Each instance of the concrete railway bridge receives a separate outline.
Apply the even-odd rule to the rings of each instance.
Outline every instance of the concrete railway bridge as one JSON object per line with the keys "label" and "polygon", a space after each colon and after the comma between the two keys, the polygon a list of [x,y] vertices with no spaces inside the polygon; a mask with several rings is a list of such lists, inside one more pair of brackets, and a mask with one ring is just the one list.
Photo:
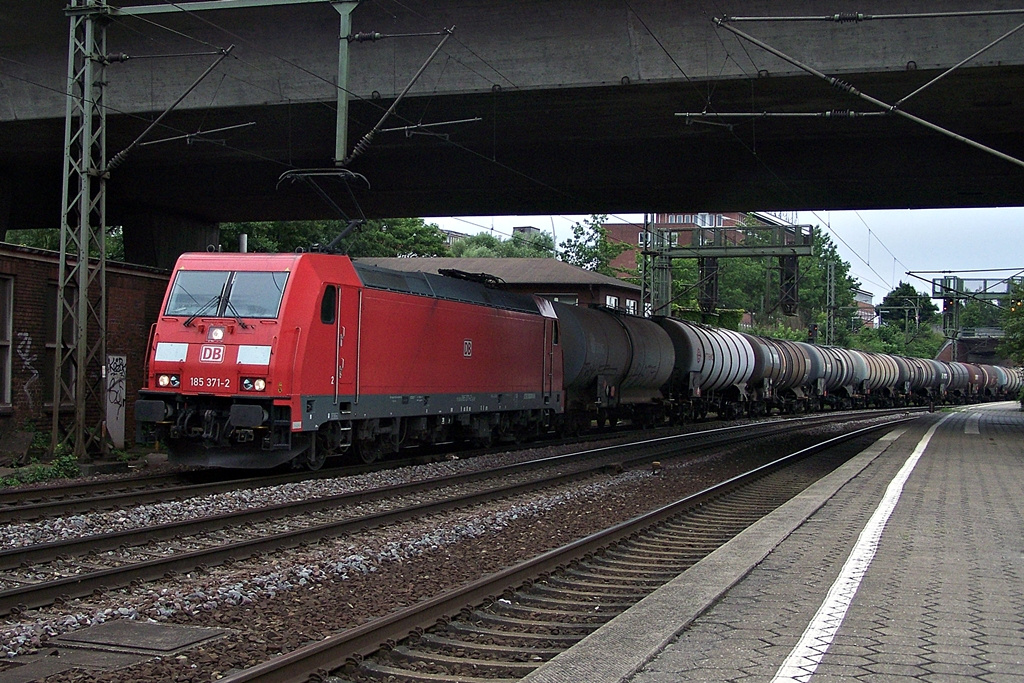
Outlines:
{"label": "concrete railway bridge", "polygon": [[[366,179],[349,185],[324,177],[320,184],[344,212],[375,217],[476,214],[634,212],[698,208],[706,211],[817,208],[963,207],[1020,204],[1024,180],[1024,71],[1024,4],[1010,1],[870,0],[823,3],[805,1],[531,0],[217,0],[213,2],[134,0],[105,15],[108,63],[103,70],[107,159],[125,149],[176,100],[188,94],[144,139],[107,178],[107,224],[124,226],[129,261],[167,267],[179,252],[211,243],[219,221],[337,217],[337,213],[304,183],[277,182],[286,171],[333,168],[378,121],[423,65],[427,66],[366,149],[346,166]],[[0,230],[59,226],[70,25],[66,0],[0,0]],[[380,40],[339,41],[339,34],[380,33]],[[338,150],[339,104],[349,109],[340,122],[348,140]],[[433,59],[427,60],[447,28],[454,31]],[[917,94],[916,90],[966,59],[964,64]],[[971,146],[945,130],[1006,155]],[[230,54],[200,79],[230,45]],[[839,78],[838,88],[821,75]]]}

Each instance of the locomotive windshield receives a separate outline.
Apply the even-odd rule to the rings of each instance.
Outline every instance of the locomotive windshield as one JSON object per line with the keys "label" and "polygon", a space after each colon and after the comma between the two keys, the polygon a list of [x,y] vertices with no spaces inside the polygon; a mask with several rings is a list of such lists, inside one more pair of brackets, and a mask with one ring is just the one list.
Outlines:
{"label": "locomotive windshield", "polygon": [[183,271],[177,273],[164,315],[190,316],[189,322],[199,316],[272,319],[278,316],[284,289],[289,272],[247,271]]}

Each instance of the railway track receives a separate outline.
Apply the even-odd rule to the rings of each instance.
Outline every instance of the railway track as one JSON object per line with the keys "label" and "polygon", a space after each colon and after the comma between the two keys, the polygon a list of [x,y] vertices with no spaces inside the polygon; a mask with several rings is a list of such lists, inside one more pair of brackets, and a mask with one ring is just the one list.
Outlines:
{"label": "railway track", "polygon": [[[157,579],[171,573],[180,573],[370,528],[569,482],[604,473],[608,467],[631,468],[700,448],[717,448],[739,441],[793,430],[793,424],[775,422],[714,429],[690,434],[652,439],[635,444],[604,447],[512,465],[366,490],[362,490],[150,526],[11,548],[0,552],[0,614],[16,612],[142,580]],[[817,416],[802,423],[810,428],[837,416]],[[373,510],[366,506],[375,503],[384,506]]]}
{"label": "railway track", "polygon": [[[245,488],[253,489],[314,480],[345,477],[435,461],[440,457],[438,452],[370,465],[355,465],[331,468],[315,472],[290,472],[240,477],[233,473],[208,470],[167,474],[140,475],[100,481],[74,480],[39,486],[0,488],[0,524],[11,523],[106,510],[110,510],[205,495],[213,495]],[[817,421],[835,419],[835,413],[788,419],[795,423],[811,424]],[[737,426],[690,432],[694,437],[706,431],[714,433],[721,429],[742,429],[751,425]],[[853,415],[886,414],[894,411],[858,411]],[[461,455],[470,456],[487,451],[472,451]],[[778,420],[754,424],[771,424]]]}
{"label": "railway track", "polygon": [[[441,444],[404,457],[370,464],[335,465],[313,472],[307,471],[269,472],[253,477],[250,471],[206,469],[187,469],[172,473],[138,474],[106,479],[71,479],[39,485],[0,488],[0,524],[84,512],[124,508],[181,497],[218,493],[243,488],[252,488],[350,476],[430,463],[446,459],[452,455]],[[500,452],[508,448],[496,447],[460,450],[457,457],[466,458]],[[571,445],[574,439],[557,439],[537,443],[546,446]],[[601,438],[629,435],[630,431],[613,429],[597,435]]]}
{"label": "railway track", "polygon": [[167,474],[140,475],[98,481],[74,480],[41,486],[17,487],[0,489],[0,524],[71,514],[129,507],[201,495],[209,495],[246,488],[251,489],[314,480],[350,476],[432,461],[435,456],[425,456],[371,465],[355,465],[336,467],[313,472],[295,471],[254,476],[249,473],[241,477],[235,471],[199,470]]}
{"label": "railway track", "polygon": [[[224,678],[227,683],[257,682],[264,683],[326,678],[330,671],[339,680],[363,683],[368,681],[493,683],[517,681],[688,568],[860,450],[849,446],[857,439],[894,423],[861,429],[796,452],[679,501],[435,597]],[[846,452],[821,459],[807,457],[813,454],[845,446]]]}

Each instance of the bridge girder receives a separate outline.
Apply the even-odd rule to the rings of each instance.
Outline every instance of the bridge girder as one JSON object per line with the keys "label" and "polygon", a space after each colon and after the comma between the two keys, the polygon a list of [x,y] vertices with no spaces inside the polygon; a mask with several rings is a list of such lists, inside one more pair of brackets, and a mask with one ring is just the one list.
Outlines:
{"label": "bridge girder", "polygon": [[[707,18],[668,0],[648,3],[647,19],[673,37],[666,45],[688,74],[684,78],[632,16],[589,3],[555,3],[532,18],[531,32],[509,34],[491,20],[509,9],[508,3],[479,0],[468,14],[455,14],[456,2],[436,2],[438,22],[415,16],[389,17],[371,2],[353,14],[353,29],[436,30],[448,23],[458,24],[455,35],[492,66],[502,87],[481,89],[462,51],[424,76],[423,87],[400,104],[391,125],[475,118],[482,120],[430,131],[448,136],[383,133],[351,166],[369,180],[370,188],[356,188],[360,207],[369,216],[638,212],[694,207],[710,211],[818,208],[847,209],[1019,205],[1022,169],[894,116],[859,119],[732,119],[687,125],[677,111],[816,112],[867,106],[811,77],[794,73],[752,49],[746,69],[709,67],[720,42]],[[254,121],[257,125],[218,135],[225,143],[181,140],[137,149],[108,184],[108,222],[132,230],[131,218],[149,211],[199,222],[334,217],[329,207],[299,185],[276,186],[280,173],[293,168],[331,166],[334,158],[336,91],[320,82],[320,95],[307,100],[267,92],[271,82],[287,88],[283,75],[260,64],[222,88],[213,83],[169,116],[156,138]],[[931,34],[918,25],[880,24],[884,41],[866,42],[867,29],[758,28],[758,34],[785,49],[799,44],[803,59],[826,58],[850,83],[884,101],[895,101],[931,79],[947,66],[1020,20],[1006,17],[989,23],[949,21]],[[907,104],[914,114],[1017,157],[1024,157],[1024,70],[1014,44],[954,73]],[[0,114],[0,227],[55,227],[60,192],[63,121],[57,116],[25,116],[20,98]],[[371,43],[354,49],[349,139],[356,140],[372,126],[435,41],[415,38],[411,43]],[[155,95],[153,79],[125,80],[130,62],[107,69],[117,110],[131,102],[131,114],[108,114],[108,147],[122,150],[162,108],[144,106],[181,93],[171,74]],[[317,66],[326,75],[337,69],[337,14],[326,5],[311,30],[299,34],[295,11],[250,15],[278,33],[268,51],[277,55],[289,44],[305,58],[323,47]],[[907,10],[958,9],[954,0],[908,3]],[[3,33],[15,46],[35,35],[28,25],[20,38],[16,11],[12,30]],[[803,6],[795,1],[771,5],[779,15]],[[176,79],[187,83],[197,72],[179,65]],[[67,21],[59,10],[55,23],[64,37]],[[935,45],[947,45],[940,56],[927,52]],[[601,28],[599,49],[587,50]]]}

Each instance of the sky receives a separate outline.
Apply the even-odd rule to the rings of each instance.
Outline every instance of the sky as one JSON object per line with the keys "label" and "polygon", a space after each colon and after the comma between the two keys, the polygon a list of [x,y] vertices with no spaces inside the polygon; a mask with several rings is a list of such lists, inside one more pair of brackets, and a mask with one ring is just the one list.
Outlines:
{"label": "sky", "polygon": [[[941,276],[943,271],[969,278],[1000,278],[1024,273],[1024,207],[1007,208],[842,211],[799,212],[797,223],[821,226],[837,248],[842,258],[850,264],[851,275],[860,281],[862,289],[873,293],[876,304],[901,281],[910,283],[921,292],[930,293],[930,279]],[[445,229],[471,234],[489,231],[506,240],[515,226],[532,226],[555,234],[557,244],[570,237],[573,225],[589,217],[580,215],[433,217],[424,219]],[[643,222],[642,214],[610,214],[607,222]]]}

